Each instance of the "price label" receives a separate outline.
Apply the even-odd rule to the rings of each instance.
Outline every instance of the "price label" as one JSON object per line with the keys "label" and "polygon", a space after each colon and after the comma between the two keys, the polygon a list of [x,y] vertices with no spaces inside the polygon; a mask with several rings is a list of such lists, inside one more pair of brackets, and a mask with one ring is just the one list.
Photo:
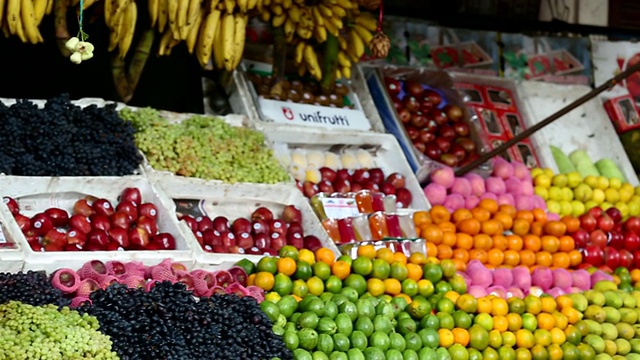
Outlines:
{"label": "price label", "polygon": [[371,130],[371,125],[363,111],[355,109],[336,108],[280,101],[261,98],[259,100],[260,109],[265,118],[278,123],[329,128],[334,129]]}
{"label": "price label", "polygon": [[353,216],[360,214],[359,213],[355,199],[347,198],[322,198],[322,203],[326,214],[328,218],[333,219],[341,219]]}

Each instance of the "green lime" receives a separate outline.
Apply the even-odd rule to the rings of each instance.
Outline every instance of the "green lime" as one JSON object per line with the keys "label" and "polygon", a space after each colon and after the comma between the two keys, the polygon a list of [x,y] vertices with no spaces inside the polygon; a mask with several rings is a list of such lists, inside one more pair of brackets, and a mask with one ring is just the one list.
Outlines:
{"label": "green lime", "polygon": [[405,309],[408,305],[407,301],[402,297],[394,297],[390,303],[394,306],[396,315],[400,312],[404,311]]}
{"label": "green lime", "polygon": [[407,306],[406,310],[415,320],[420,320],[427,315],[431,313],[432,309],[431,305],[429,301],[422,297],[415,297],[411,303]]}
{"label": "green lime", "polygon": [[325,281],[328,279],[331,274],[331,268],[327,263],[320,261],[313,264],[312,268],[313,268],[314,275]]}
{"label": "green lime", "polygon": [[279,253],[279,257],[286,257],[291,258],[297,261],[299,253],[297,248],[291,245],[285,245],[280,249]]}
{"label": "green lime", "polygon": [[468,360],[469,356],[468,352],[466,348],[460,344],[453,344],[452,346],[448,348],[448,351],[450,356],[452,360]]}
{"label": "green lime", "polygon": [[332,336],[328,334],[319,334],[318,338],[317,349],[318,350],[326,354],[330,354],[334,349],[334,344]]}
{"label": "green lime", "polygon": [[416,351],[420,351],[420,350],[423,346],[421,337],[416,333],[415,332],[411,332],[409,333],[408,333],[404,336],[406,344],[406,348],[412,350]]}
{"label": "green lime", "polygon": [[389,334],[390,346],[391,349],[395,349],[402,352],[406,349],[406,341],[404,337],[400,334],[396,332],[393,332]]}
{"label": "green lime", "polygon": [[436,352],[436,350],[428,347],[423,347],[418,353],[417,355],[419,360],[437,360],[438,358]]}
{"label": "green lime", "polygon": [[303,328],[315,329],[317,326],[319,322],[319,317],[315,313],[308,311],[301,314],[297,321],[297,326],[302,329]]}
{"label": "green lime", "polygon": [[313,360],[312,355],[307,351],[303,349],[299,348],[293,351],[293,358],[297,360]]}
{"label": "green lime", "polygon": [[350,274],[345,279],[343,283],[344,286],[356,290],[358,296],[362,296],[367,290],[367,282],[363,276],[359,274]]}
{"label": "green lime", "polygon": [[277,258],[273,257],[262,257],[257,264],[256,269],[257,272],[268,272],[272,274],[276,274],[277,270]]}
{"label": "green lime", "polygon": [[385,356],[386,360],[403,360],[403,356],[401,352],[395,349],[390,349],[386,351]]}
{"label": "green lime", "polygon": [[365,349],[364,354],[366,360],[386,360],[385,352],[378,348],[374,347],[367,347],[369,348]]}
{"label": "green lime", "polygon": [[[435,358],[419,357],[418,353],[414,350],[410,349],[407,349],[403,351],[403,360],[422,360],[426,359],[429,360],[433,359],[435,360]],[[430,350],[432,349],[424,348],[422,349],[426,349]],[[433,351],[435,357],[435,350],[434,352]]]}
{"label": "green lime", "polygon": [[333,302],[329,301],[330,302],[325,302],[324,315],[324,316],[329,318],[331,319],[335,319],[335,318],[339,312],[339,309],[337,305]]}
{"label": "green lime", "polygon": [[371,319],[369,318],[361,317],[356,320],[354,327],[355,330],[358,330],[365,334],[367,338],[374,332],[374,325]]}
{"label": "green lime", "polygon": [[339,294],[342,289],[342,281],[341,279],[334,275],[330,275],[326,281],[325,283],[325,287],[326,291],[331,292],[329,293]]}
{"label": "green lime", "polygon": [[340,313],[343,313],[348,315],[351,320],[351,321],[355,321],[357,319],[358,315],[358,310],[356,304],[353,303],[349,301],[346,301],[338,307]]}
{"label": "green lime", "polygon": [[292,331],[285,331],[283,338],[285,345],[289,350],[293,351],[298,348],[299,344],[299,340],[297,335],[296,332]]}
{"label": "green lime", "polygon": [[436,310],[439,312],[443,312],[451,314],[453,314],[455,310],[455,304],[449,299],[445,297],[443,297],[437,302],[436,306]]}
{"label": "green lime", "polygon": [[363,256],[360,256],[353,261],[352,265],[352,269],[353,273],[365,276],[369,275],[372,272],[373,268],[373,263],[371,259]]}
{"label": "green lime", "polygon": [[[435,288],[436,293],[440,294],[444,294],[448,292],[453,290],[452,286],[449,282],[443,281],[439,281],[441,282],[436,283]],[[463,293],[459,293],[459,294],[463,294],[464,292]]]}
{"label": "green lime", "polygon": [[359,298],[359,294],[357,290],[353,288],[349,287],[344,287],[340,290],[340,294],[344,295],[348,300],[352,302],[356,302]]}
{"label": "green lime", "polygon": [[302,260],[298,260],[296,263],[296,271],[293,278],[297,279],[308,280],[313,274],[313,270],[311,266],[307,262]]}
{"label": "green lime", "polygon": [[330,360],[329,355],[328,357],[327,353],[320,351],[316,351],[312,353],[312,360]]}
{"label": "green lime", "polygon": [[369,338],[369,345],[380,349],[383,351],[387,351],[388,350],[390,346],[390,342],[389,337],[386,333],[378,331],[374,331],[374,332]]}
{"label": "green lime", "polygon": [[373,320],[376,314],[375,308],[371,302],[365,299],[358,299],[355,303],[358,310],[358,317],[365,317]]}
{"label": "green lime", "polygon": [[422,318],[420,322],[420,327],[423,328],[431,328],[436,329],[436,330],[440,328],[440,321],[438,317],[434,314],[428,314],[428,315]]}
{"label": "green lime", "polygon": [[251,261],[247,259],[241,259],[234,265],[240,267],[249,275],[253,274],[256,270],[256,265]]}
{"label": "green lime", "polygon": [[408,278],[402,281],[402,292],[412,298],[418,294],[418,285],[416,281]]}
{"label": "green lime", "polygon": [[335,334],[337,330],[337,326],[334,320],[325,316],[325,317],[320,318],[320,319],[316,328],[317,332],[321,334],[327,334],[331,335]]}
{"label": "green lime", "polygon": [[395,279],[402,281],[406,279],[408,275],[408,271],[406,266],[402,263],[398,262],[394,262],[390,267],[390,276]]}
{"label": "green lime", "polygon": [[339,333],[349,336],[352,332],[354,328],[352,319],[346,314],[342,313],[337,315],[334,321],[336,325],[336,332]]}
{"label": "green lime", "polygon": [[314,298],[316,299],[313,299],[308,303],[306,307],[306,311],[309,311],[314,313],[320,317],[324,316],[324,302],[318,298]]}
{"label": "green lime", "polygon": [[423,266],[423,278],[430,281],[434,284],[438,283],[442,278],[443,276],[443,271],[441,267],[437,264],[433,263],[429,263]]}
{"label": "green lime", "polygon": [[439,318],[440,328],[451,330],[455,327],[455,320],[454,320],[452,315],[448,313],[443,312],[439,312],[435,315]]}
{"label": "green lime", "polygon": [[314,349],[317,345],[318,341],[318,335],[316,331],[312,329],[306,328],[302,328],[298,333],[299,347],[309,351]]}
{"label": "green lime", "polygon": [[358,330],[355,330],[351,333],[350,338],[352,348],[356,348],[363,351],[368,345],[368,339],[366,335],[362,331]]}
{"label": "green lime", "polygon": [[298,308],[298,303],[296,299],[292,296],[291,295],[287,295],[285,296],[284,296],[278,301],[277,305],[281,314],[285,316],[288,320],[292,315]]}
{"label": "green lime", "polygon": [[293,281],[291,293],[301,298],[305,298],[307,296],[308,292],[308,287],[305,281],[301,279],[300,279]]}
{"label": "green lime", "polygon": [[274,324],[278,319],[280,315],[280,310],[278,306],[278,305],[268,301],[263,301],[260,305],[261,309],[269,318]]}
{"label": "green lime", "polygon": [[461,328],[465,329],[469,329],[473,322],[471,316],[467,313],[463,311],[459,310],[458,310],[453,313],[453,317],[455,324],[455,326]]}
{"label": "green lime", "polygon": [[329,357],[329,360],[348,360],[348,356],[347,356],[346,352],[339,351],[335,351],[331,353]]}
{"label": "green lime", "polygon": [[274,285],[272,290],[282,296],[288,295],[292,293],[293,289],[293,282],[288,276],[281,273],[277,273],[275,277]]}
{"label": "green lime", "polygon": [[390,264],[385,261],[381,259],[376,259],[374,260],[373,261],[372,268],[372,272],[370,273],[370,277],[379,279],[383,280],[388,278],[390,274]]}
{"label": "green lime", "polygon": [[385,332],[383,333],[389,334],[394,330],[394,326],[391,321],[391,319],[385,316],[381,315],[376,315],[373,321],[374,327],[374,331]]}
{"label": "green lime", "polygon": [[437,329],[431,328],[424,328],[417,332],[421,339],[423,347],[427,347],[429,348],[436,349],[439,344],[439,335]]}
{"label": "green lime", "polygon": [[416,323],[413,319],[409,318],[404,318],[397,321],[396,329],[400,334],[405,335],[409,333],[415,332],[417,329],[417,325]]}
{"label": "green lime", "polygon": [[366,360],[364,355],[362,351],[362,349],[352,347],[347,353],[348,357],[348,360]]}

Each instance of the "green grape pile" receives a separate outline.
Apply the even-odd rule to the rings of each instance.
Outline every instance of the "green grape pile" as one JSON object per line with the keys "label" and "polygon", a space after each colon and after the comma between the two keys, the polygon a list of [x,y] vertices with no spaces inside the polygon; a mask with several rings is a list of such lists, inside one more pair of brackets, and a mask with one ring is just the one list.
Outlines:
{"label": "green grape pile", "polygon": [[220,118],[196,115],[179,123],[171,123],[155,109],[145,108],[135,111],[125,108],[119,113],[122,118],[131,122],[137,130],[135,137],[138,148],[143,152],[154,169],[169,171],[175,174],[188,177],[195,177],[210,180],[219,180],[229,183],[241,182],[274,184],[288,180],[290,176],[273,155],[273,151],[265,145],[264,135],[257,131],[243,127],[233,127]]}
{"label": "green grape pile", "polygon": [[98,331],[99,323],[96,318],[87,314],[81,315],[76,311],[65,307],[59,310],[55,305],[34,306],[14,301],[0,305],[0,359],[49,359],[54,360],[107,359],[119,359],[118,355],[112,351],[112,342],[109,337]]}

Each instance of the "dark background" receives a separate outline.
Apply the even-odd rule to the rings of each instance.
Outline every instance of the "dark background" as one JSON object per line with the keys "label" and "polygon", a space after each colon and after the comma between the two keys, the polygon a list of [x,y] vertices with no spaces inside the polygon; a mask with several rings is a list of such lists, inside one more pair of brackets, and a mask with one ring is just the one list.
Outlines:
{"label": "dark background", "polygon": [[[0,97],[45,99],[67,92],[73,98],[96,97],[117,101],[112,79],[108,52],[108,31],[104,23],[101,5],[94,5],[85,15],[85,31],[96,48],[94,59],[75,65],[61,55],[55,41],[52,15],[46,16],[39,28],[46,42],[37,45],[23,44],[16,37],[6,38],[0,35]],[[542,33],[559,35],[571,32],[584,35],[595,34],[607,35],[612,39],[632,39],[640,37],[640,3],[636,0],[610,0],[610,27],[606,28],[568,24],[558,21],[544,23],[537,21],[540,2],[545,0],[495,0],[491,1],[473,0],[386,0],[385,5],[385,14],[425,19],[438,22],[442,26],[507,32]],[[156,36],[156,42],[130,105],[147,106],[181,112],[203,112],[202,76],[206,75],[202,70],[194,56],[187,53],[184,43],[176,46],[170,56],[160,57],[154,54],[160,37]],[[137,32],[149,28],[149,23],[145,0],[140,0],[139,4]],[[77,20],[70,11],[68,20],[69,30],[72,35],[77,32]],[[135,38],[132,47],[138,42]]]}

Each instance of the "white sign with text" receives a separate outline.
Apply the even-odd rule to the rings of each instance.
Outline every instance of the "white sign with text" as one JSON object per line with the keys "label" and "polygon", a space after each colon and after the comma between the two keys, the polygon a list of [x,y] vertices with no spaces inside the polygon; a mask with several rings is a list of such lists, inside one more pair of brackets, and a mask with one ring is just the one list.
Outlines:
{"label": "white sign with text", "polygon": [[260,108],[265,119],[273,120],[276,123],[283,123],[297,125],[323,127],[333,129],[342,129],[371,130],[371,125],[364,113],[360,110],[320,106],[281,101],[259,98],[259,102]]}

